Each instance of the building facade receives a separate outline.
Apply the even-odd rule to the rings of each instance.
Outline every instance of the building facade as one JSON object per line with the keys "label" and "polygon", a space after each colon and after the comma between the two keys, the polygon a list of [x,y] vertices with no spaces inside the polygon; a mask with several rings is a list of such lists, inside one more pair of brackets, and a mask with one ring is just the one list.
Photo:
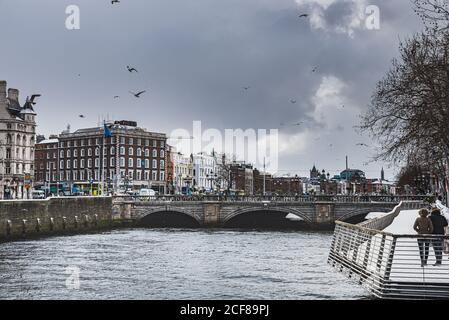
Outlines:
{"label": "building facade", "polygon": [[186,156],[179,152],[173,151],[174,176],[175,194],[183,194],[187,195],[191,193],[191,188],[193,185],[193,156]]}
{"label": "building facade", "polygon": [[112,136],[104,138],[104,127],[81,129],[72,133],[67,131],[60,134],[57,139],[43,140],[38,145],[38,155],[36,159],[38,182],[42,185],[50,185],[52,193],[63,194],[69,194],[79,193],[96,195],[100,193],[104,182],[104,193],[122,192],[144,188],[151,188],[161,193],[166,191],[166,135],[162,133],[154,133],[125,122],[118,121],[113,124],[107,124]]}
{"label": "building facade", "polygon": [[35,120],[36,114],[33,108],[34,101],[27,100],[23,106],[20,105],[19,98],[19,90],[10,88],[7,92],[7,81],[0,81],[0,171],[1,175],[0,186],[0,199],[24,199],[31,198],[31,192],[34,182],[34,173],[35,142],[36,124]]}
{"label": "building facade", "polygon": [[204,153],[193,154],[193,187],[194,191],[203,192],[212,192],[216,187],[216,182],[215,177],[217,174],[216,161],[215,156]]}

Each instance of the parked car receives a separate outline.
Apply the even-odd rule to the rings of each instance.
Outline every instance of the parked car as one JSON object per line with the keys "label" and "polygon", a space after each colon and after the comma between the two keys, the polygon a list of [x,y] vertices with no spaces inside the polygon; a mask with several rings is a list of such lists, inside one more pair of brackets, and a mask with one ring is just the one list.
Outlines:
{"label": "parked car", "polygon": [[140,189],[139,196],[156,196],[156,192],[152,189]]}
{"label": "parked car", "polygon": [[35,199],[45,199],[46,197],[45,192],[42,190],[33,190],[32,193],[32,198]]}

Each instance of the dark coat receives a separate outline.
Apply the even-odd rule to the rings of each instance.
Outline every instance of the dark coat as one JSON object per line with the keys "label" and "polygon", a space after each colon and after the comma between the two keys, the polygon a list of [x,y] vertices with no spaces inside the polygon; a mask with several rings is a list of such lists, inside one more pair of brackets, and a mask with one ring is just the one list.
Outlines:
{"label": "dark coat", "polygon": [[432,213],[430,217],[431,220],[433,225],[433,233],[431,234],[439,235],[443,235],[446,233],[445,232],[444,228],[448,226],[448,222],[445,217],[438,213]]}

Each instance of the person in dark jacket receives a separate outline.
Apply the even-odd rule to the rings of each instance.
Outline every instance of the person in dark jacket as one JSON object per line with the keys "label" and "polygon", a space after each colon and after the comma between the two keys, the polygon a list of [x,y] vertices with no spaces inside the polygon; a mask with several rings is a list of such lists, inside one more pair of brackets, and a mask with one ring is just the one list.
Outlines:
{"label": "person in dark jacket", "polygon": [[[433,235],[445,236],[445,230],[448,226],[448,222],[445,217],[441,215],[441,211],[437,208],[433,208],[430,218],[432,222],[433,226]],[[435,266],[440,266],[442,263],[443,244],[444,242],[442,236],[441,238],[433,239],[432,244],[435,253],[436,261]]]}
{"label": "person in dark jacket", "polygon": [[[419,217],[417,218],[413,227],[416,232],[420,235],[429,235],[433,233],[433,226],[432,221],[428,218],[429,212],[427,209],[421,209],[419,212]],[[429,257],[430,240],[426,239],[417,239],[420,253],[421,263],[421,267],[427,266],[428,255]]]}

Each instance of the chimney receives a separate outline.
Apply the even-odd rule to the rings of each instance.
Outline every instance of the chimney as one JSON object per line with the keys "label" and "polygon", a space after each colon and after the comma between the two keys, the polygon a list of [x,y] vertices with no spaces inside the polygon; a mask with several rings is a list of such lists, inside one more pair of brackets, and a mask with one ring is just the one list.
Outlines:
{"label": "chimney", "polygon": [[7,82],[5,81],[0,81],[0,104],[5,104],[6,102],[6,94]]}
{"label": "chimney", "polygon": [[18,101],[19,97],[19,91],[20,90],[11,88],[9,89],[8,90],[8,98],[11,100]]}
{"label": "chimney", "polygon": [[348,164],[348,156],[346,156],[346,170],[348,170],[349,169]]}

